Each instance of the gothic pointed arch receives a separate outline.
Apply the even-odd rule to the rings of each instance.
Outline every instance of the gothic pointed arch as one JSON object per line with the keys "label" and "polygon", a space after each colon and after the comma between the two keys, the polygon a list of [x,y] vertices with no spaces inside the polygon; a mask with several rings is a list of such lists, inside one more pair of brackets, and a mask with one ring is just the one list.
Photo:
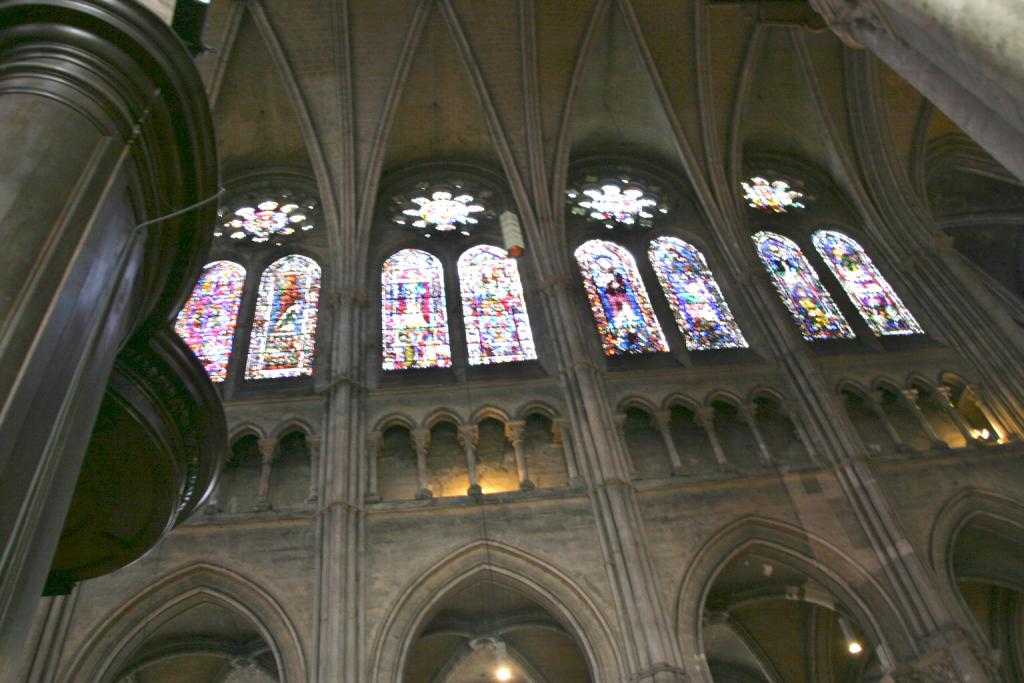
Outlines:
{"label": "gothic pointed arch", "polygon": [[[108,683],[114,681],[141,656],[147,660],[149,652],[166,652],[169,646],[183,645],[187,648],[193,644],[172,639],[148,649],[143,646],[164,627],[198,608],[212,607],[245,623],[252,633],[265,643],[281,683],[300,683],[307,679],[304,649],[298,632],[284,606],[263,588],[251,580],[227,568],[205,563],[198,563],[171,572],[139,592],[93,627],[89,637],[70,663],[66,680],[84,680]],[[219,648],[229,643],[211,643]]]}
{"label": "gothic pointed arch", "polygon": [[537,356],[517,264],[503,249],[489,245],[478,245],[463,252],[457,264],[467,345],[470,365],[477,365],[534,360]]}
{"label": "gothic pointed arch", "polygon": [[677,323],[689,350],[700,350],[738,348],[748,348],[747,343],[702,253],[692,245],[675,237],[663,236],[650,241],[648,256],[670,305]]}
{"label": "gothic pointed arch", "polygon": [[398,593],[400,597],[382,620],[382,626],[371,643],[368,660],[372,662],[373,683],[389,683],[403,679],[403,671],[416,638],[449,596],[475,582],[486,581],[520,592],[552,615],[566,632],[572,635],[589,667],[590,679],[595,683],[613,683],[627,678],[610,623],[586,590],[561,569],[512,546],[492,541],[477,541],[457,549],[439,560]]}
{"label": "gothic pointed arch", "polygon": [[858,242],[844,233],[833,230],[817,230],[812,237],[814,246],[844,289],[873,333],[878,336],[922,334],[923,330],[916,320]]}
{"label": "gothic pointed arch", "polygon": [[[897,662],[912,659],[915,646],[910,627],[894,599],[888,593],[878,579],[840,548],[805,530],[780,521],[759,517],[744,517],[729,524],[711,536],[699,551],[683,577],[678,596],[676,616],[684,657],[697,671],[706,671],[704,652],[705,605],[720,574],[732,562],[745,554],[756,553],[757,558],[775,566],[777,575],[783,566],[805,578],[797,592],[790,591],[788,597],[799,595],[800,600],[835,610],[840,607],[862,629],[869,642],[873,643],[883,669],[891,669]],[[744,587],[753,594],[766,590],[765,586]]]}
{"label": "gothic pointed arch", "polygon": [[233,346],[234,336],[246,273],[242,265],[226,260],[219,260],[206,264],[189,298],[177,316],[175,330],[197,356],[211,380],[215,382],[223,382],[226,378],[228,365]]}
{"label": "gothic pointed arch", "polygon": [[395,253],[384,262],[381,272],[382,338],[383,370],[397,370],[415,368],[443,368],[452,367],[443,268],[440,260],[428,252],[417,249],[404,249]]}
{"label": "gothic pointed arch", "polygon": [[610,356],[668,351],[668,344],[652,307],[634,258],[628,250],[613,242],[594,239],[581,244],[574,252],[605,354]]}
{"label": "gothic pointed arch", "polygon": [[312,374],[321,276],[320,266],[312,259],[297,253],[279,259],[266,268],[261,278],[250,342],[245,379],[265,379],[295,377]]}
{"label": "gothic pointed arch", "polygon": [[825,339],[852,339],[855,335],[839,308],[821,282],[816,272],[795,242],[781,235],[763,230],[753,236],[759,258],[771,277],[774,285],[805,339],[809,341]]}

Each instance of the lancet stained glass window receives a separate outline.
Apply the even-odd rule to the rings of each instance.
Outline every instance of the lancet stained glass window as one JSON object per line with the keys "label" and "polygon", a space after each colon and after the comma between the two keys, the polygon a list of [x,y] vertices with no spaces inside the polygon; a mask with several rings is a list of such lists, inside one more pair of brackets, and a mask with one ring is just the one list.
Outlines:
{"label": "lancet stained glass window", "polygon": [[246,379],[263,379],[293,377],[312,374],[321,272],[320,268],[312,259],[299,255],[290,255],[273,262],[264,272],[261,279],[250,343],[246,374]]}
{"label": "lancet stained glass window", "polygon": [[872,331],[876,336],[891,335],[908,335],[924,333],[919,324],[872,262],[859,243],[842,233],[829,230],[819,230],[811,237],[814,245],[842,286]]}
{"label": "lancet stained glass window", "polygon": [[636,354],[669,350],[667,343],[653,310],[633,257],[628,251],[615,243],[599,240],[591,240],[579,246],[575,254],[604,350],[607,355]]}
{"label": "lancet stained glass window", "polygon": [[650,242],[648,256],[671,307],[680,330],[684,336],[687,348],[693,350],[744,348],[748,345],[700,251],[688,243],[674,237],[660,237]]}
{"label": "lancet stained glass window", "polygon": [[771,276],[774,284],[784,302],[800,328],[802,335],[808,340],[853,338],[855,335],[839,309],[820,281],[816,272],[796,244],[787,238],[771,232],[759,232],[753,236],[761,261]]}
{"label": "lancet stained glass window", "polygon": [[506,250],[493,246],[482,245],[466,250],[457,261],[463,313],[470,365],[479,365],[529,360],[537,358],[516,260],[508,258]]}
{"label": "lancet stained glass window", "polygon": [[383,370],[398,370],[412,368],[451,367],[451,358],[442,265],[435,256],[419,249],[405,249],[392,255],[383,263],[381,279],[382,301]]}
{"label": "lancet stained glass window", "polygon": [[211,380],[215,382],[224,381],[226,377],[245,277],[245,269],[236,263],[221,260],[213,262],[205,266],[191,295],[177,317],[175,331],[185,341],[202,363]]}

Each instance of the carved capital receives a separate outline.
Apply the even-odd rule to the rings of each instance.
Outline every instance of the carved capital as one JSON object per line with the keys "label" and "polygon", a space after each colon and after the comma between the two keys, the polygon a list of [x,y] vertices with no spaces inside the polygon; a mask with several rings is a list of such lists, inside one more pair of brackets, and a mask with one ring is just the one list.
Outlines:
{"label": "carved capital", "polygon": [[616,426],[620,428],[623,428],[625,424],[628,416],[624,413],[617,413],[613,415],[613,420]]}
{"label": "carved capital", "polygon": [[257,439],[257,447],[262,456],[264,461],[272,461],[276,452],[278,442],[277,438]]}
{"label": "carved capital", "polygon": [[322,435],[312,435],[306,435],[305,440],[307,451],[310,457],[313,458],[317,457],[320,453],[322,442]]}
{"label": "carved capital", "polygon": [[707,429],[712,428],[714,423],[715,410],[713,406],[701,406],[694,412],[694,418],[697,424]]}
{"label": "carved capital", "polygon": [[383,436],[381,431],[370,431],[366,437],[366,441],[368,452],[373,455],[378,454],[383,445]]}
{"label": "carved capital", "polygon": [[892,28],[878,0],[809,0],[811,7],[820,14],[830,29],[848,46],[857,49],[863,49],[864,45],[855,37],[859,31],[874,31],[883,30],[893,36]]}
{"label": "carved capital", "polygon": [[478,442],[479,434],[479,427],[475,424],[458,425],[457,431],[458,441],[463,448],[470,447],[475,448]]}
{"label": "carved capital", "polygon": [[660,429],[667,432],[671,429],[671,410],[660,410],[653,413],[653,418]]}
{"label": "carved capital", "polygon": [[430,430],[423,428],[412,430],[410,433],[417,455],[425,455],[429,449],[431,437]]}
{"label": "carved capital", "polygon": [[564,443],[569,433],[570,426],[568,418],[556,418],[552,420],[552,433],[553,443],[560,446]]}
{"label": "carved capital", "polygon": [[902,396],[910,403],[916,406],[920,397],[920,393],[919,390],[911,388],[912,389],[905,389],[901,391]]}
{"label": "carved capital", "polygon": [[514,446],[523,442],[525,436],[526,420],[516,420],[505,423],[505,436]]}

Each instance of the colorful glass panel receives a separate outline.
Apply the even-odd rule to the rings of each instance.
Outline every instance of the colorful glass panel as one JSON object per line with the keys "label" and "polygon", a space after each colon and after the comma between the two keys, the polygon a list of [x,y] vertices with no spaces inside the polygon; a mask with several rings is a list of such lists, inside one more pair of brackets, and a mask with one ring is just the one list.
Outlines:
{"label": "colorful glass panel", "polygon": [[791,189],[787,182],[781,180],[769,181],[761,177],[750,178],[750,183],[741,182],[744,192],[744,197],[750,207],[777,213],[784,213],[791,209],[802,209],[806,206],[797,200],[803,197],[803,193]]}
{"label": "colorful glass panel", "polygon": [[604,350],[607,355],[635,354],[668,351],[668,346],[661,328],[652,308],[634,259],[629,252],[615,243],[599,240],[591,240],[579,246],[575,254]]}
{"label": "colorful glass panel", "polygon": [[744,348],[748,345],[700,251],[684,241],[671,237],[661,237],[651,241],[648,253],[649,258],[671,307],[680,330],[684,336],[687,348],[693,350]]}
{"label": "colorful glass panel", "polygon": [[505,250],[490,245],[479,245],[468,250],[457,260],[463,313],[470,365],[477,365],[523,361],[537,358],[516,260],[509,258]]}
{"label": "colorful glass panel", "polygon": [[475,201],[474,196],[467,194],[453,196],[451,192],[441,191],[435,191],[429,198],[425,196],[415,197],[410,200],[416,207],[403,210],[403,215],[412,219],[412,226],[418,228],[426,228],[432,226],[438,231],[445,232],[454,230],[460,226],[476,224],[480,221],[471,214],[485,212],[485,207]]}
{"label": "colorful glass panel", "polygon": [[442,265],[436,257],[422,250],[406,249],[394,254],[383,263],[381,279],[382,301],[383,370],[398,370],[412,368],[451,367],[451,358]]}
{"label": "colorful glass panel", "polygon": [[867,255],[859,243],[846,235],[835,231],[820,230],[811,237],[815,247],[838,280],[872,331],[877,336],[922,334],[923,330]]}
{"label": "colorful glass panel", "polygon": [[271,264],[262,275],[252,331],[245,379],[263,379],[293,377],[312,374],[321,272],[320,268],[312,259],[299,255],[289,255]]}
{"label": "colorful glass panel", "polygon": [[799,327],[806,340],[830,339],[851,339],[855,335],[839,309],[820,281],[816,272],[796,244],[787,238],[770,232],[759,232],[753,236],[761,261],[771,276],[777,290]]}
{"label": "colorful glass panel", "polygon": [[232,347],[239,308],[245,277],[245,268],[231,261],[215,261],[205,266],[191,295],[177,317],[175,330],[197,356],[212,381],[220,382],[225,380]]}

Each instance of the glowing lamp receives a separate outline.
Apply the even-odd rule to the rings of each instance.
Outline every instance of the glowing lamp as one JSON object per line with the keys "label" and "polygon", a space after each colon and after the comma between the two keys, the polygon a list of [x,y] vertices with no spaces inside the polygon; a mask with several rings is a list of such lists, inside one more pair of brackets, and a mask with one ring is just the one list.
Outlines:
{"label": "glowing lamp", "polygon": [[512,673],[509,667],[504,665],[500,665],[495,671],[495,676],[496,680],[501,681],[510,681],[512,678]]}

